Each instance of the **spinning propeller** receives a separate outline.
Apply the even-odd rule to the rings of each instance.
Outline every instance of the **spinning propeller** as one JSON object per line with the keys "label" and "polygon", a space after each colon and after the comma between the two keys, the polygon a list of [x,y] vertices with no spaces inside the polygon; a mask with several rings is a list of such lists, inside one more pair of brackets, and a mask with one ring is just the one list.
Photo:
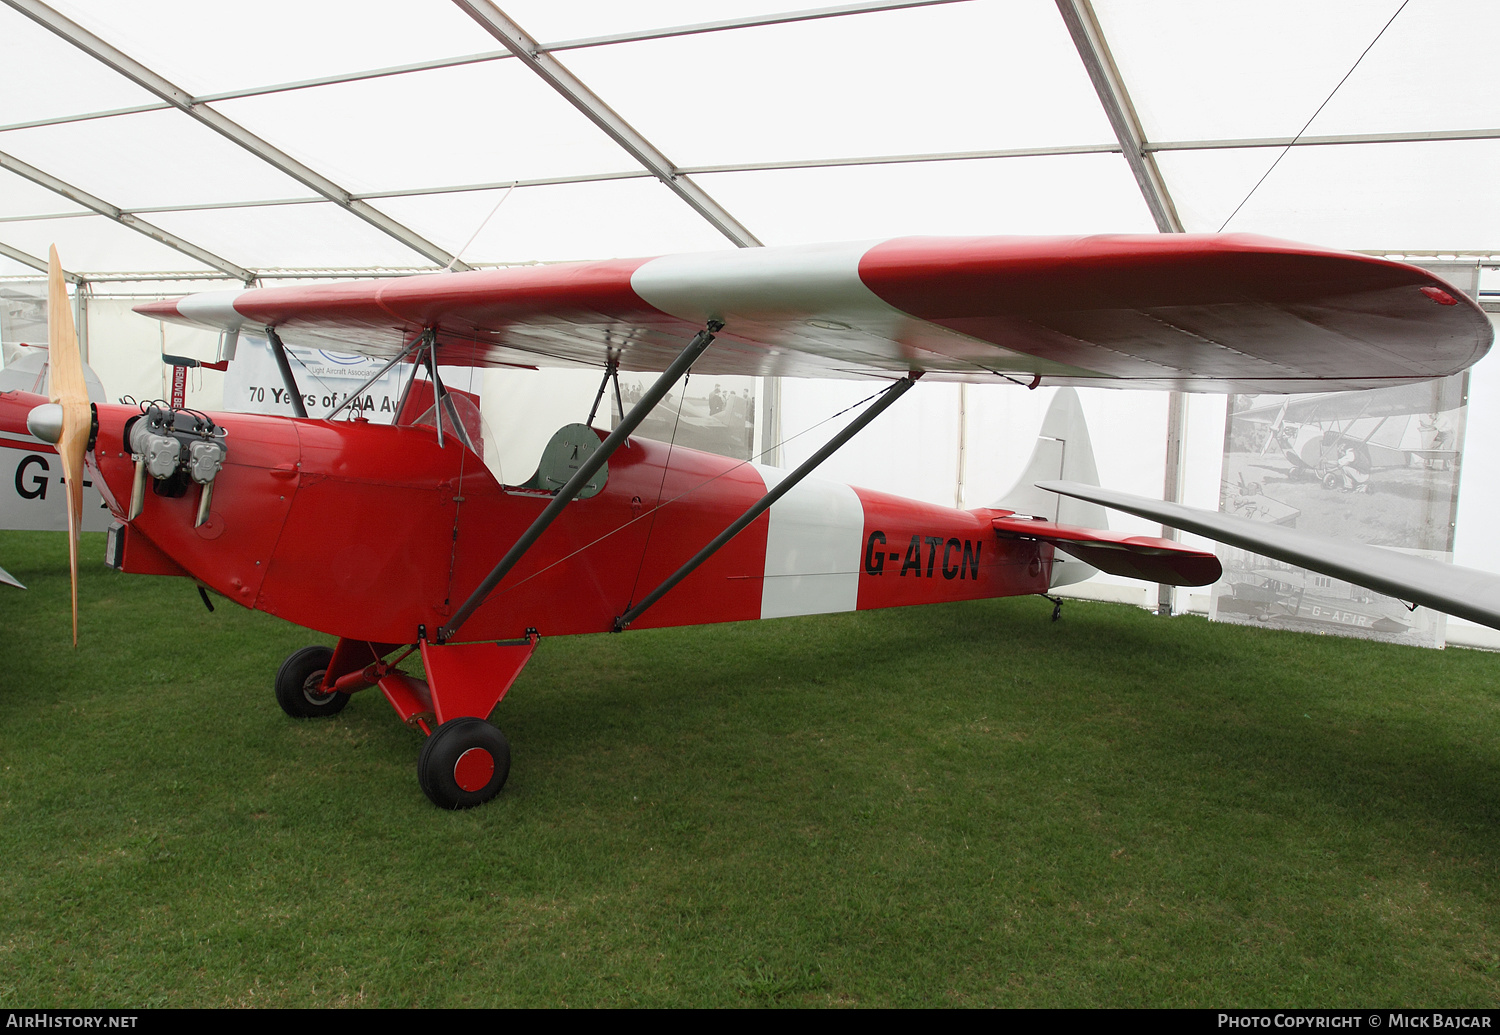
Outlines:
{"label": "spinning propeller", "polygon": [[79,535],[82,521],[84,462],[93,432],[94,414],[87,392],[77,337],[57,251],[53,246],[49,252],[49,292],[48,315],[49,345],[49,403],[33,409],[27,418],[28,429],[39,439],[55,444],[63,468],[67,505],[74,646],[78,636],[78,559]]}

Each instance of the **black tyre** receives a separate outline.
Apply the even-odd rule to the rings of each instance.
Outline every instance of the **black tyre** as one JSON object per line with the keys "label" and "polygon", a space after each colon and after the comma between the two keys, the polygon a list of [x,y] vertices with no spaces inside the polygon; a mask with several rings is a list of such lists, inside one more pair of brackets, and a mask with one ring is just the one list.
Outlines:
{"label": "black tyre", "polygon": [[282,663],[275,680],[275,695],[280,706],[290,717],[303,718],[331,716],[341,711],[348,703],[349,695],[338,692],[325,693],[321,691],[321,684],[333,655],[332,649],[324,646],[309,646],[294,652]]}
{"label": "black tyre", "polygon": [[511,759],[508,741],[498,728],[479,718],[462,717],[448,721],[437,728],[425,743],[418,761],[418,778],[422,790],[433,803],[444,809],[470,808],[485,803],[497,795],[507,780]]}

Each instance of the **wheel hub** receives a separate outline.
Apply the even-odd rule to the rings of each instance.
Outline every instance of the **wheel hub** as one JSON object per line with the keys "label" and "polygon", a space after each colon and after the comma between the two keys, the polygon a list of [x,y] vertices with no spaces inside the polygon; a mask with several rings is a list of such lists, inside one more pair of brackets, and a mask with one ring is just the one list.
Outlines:
{"label": "wheel hub", "polygon": [[303,686],[303,696],[311,705],[320,706],[330,701],[336,691],[322,692],[322,684],[327,670],[320,670],[308,676]]}
{"label": "wheel hub", "polygon": [[462,753],[454,765],[454,780],[464,792],[475,793],[487,786],[495,771],[495,761],[493,755],[487,750],[481,747],[473,747]]}

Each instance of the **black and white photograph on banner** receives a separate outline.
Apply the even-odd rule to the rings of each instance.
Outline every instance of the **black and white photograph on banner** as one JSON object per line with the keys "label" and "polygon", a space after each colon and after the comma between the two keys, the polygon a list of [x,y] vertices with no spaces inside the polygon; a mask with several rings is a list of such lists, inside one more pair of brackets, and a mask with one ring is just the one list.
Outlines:
{"label": "black and white photograph on banner", "polygon": [[[1305,396],[1231,395],[1225,437],[1221,511],[1248,519],[1266,521],[1336,539],[1451,560],[1467,408],[1467,373],[1426,384]],[[1225,576],[1213,589],[1210,617],[1217,620],[1437,647],[1445,643],[1445,616],[1339,580],[1232,547],[1219,548]]]}
{"label": "black and white photograph on banner", "polygon": [[[642,437],[742,460],[755,459],[755,439],[760,378],[745,376],[704,375],[692,377],[661,401],[640,425],[637,434]],[[641,376],[631,374],[620,377],[621,402],[627,411],[641,396],[650,382]],[[619,404],[610,399],[614,412],[611,428],[619,421]]]}
{"label": "black and white photograph on banner", "polygon": [[45,346],[48,339],[46,320],[46,282],[41,280],[0,283],[0,340],[8,347],[22,345]]}
{"label": "black and white photograph on banner", "polygon": [[[0,435],[0,529],[55,530],[66,529],[66,514],[56,504],[65,492],[62,470],[54,450],[27,436]],[[0,391],[20,390],[44,395],[48,393],[48,342],[45,281],[22,282],[0,285]],[[109,525],[109,514],[91,482],[85,482],[84,526],[85,531],[104,531]],[[85,364],[84,377],[91,402],[107,401],[106,390],[93,370]]]}

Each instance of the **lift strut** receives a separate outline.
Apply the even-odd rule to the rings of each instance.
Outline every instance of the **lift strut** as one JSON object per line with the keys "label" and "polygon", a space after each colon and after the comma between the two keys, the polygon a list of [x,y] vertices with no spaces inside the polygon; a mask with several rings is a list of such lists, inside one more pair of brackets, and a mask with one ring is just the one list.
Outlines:
{"label": "lift strut", "polygon": [[779,483],[687,562],[635,605],[615,619],[614,632],[622,632],[644,612],[763,513],[911,388],[921,373],[915,372],[897,381],[881,395],[857,418],[837,434],[815,454]]}
{"label": "lift strut", "polygon": [[[591,427],[610,381],[613,380],[615,384],[616,400],[619,401],[618,362],[618,356],[611,352],[607,362],[605,372],[589,414],[585,424]],[[624,414],[623,405],[619,413]]]}
{"label": "lift strut", "polygon": [[492,592],[503,578],[586,485],[610,457],[668,392],[687,372],[695,360],[707,349],[724,325],[720,320],[710,320],[642,396],[595,452],[579,468],[527,530],[521,535],[491,572],[454,614],[452,619],[437,631],[436,639],[439,644],[450,640],[461,626]]}
{"label": "lift strut", "polygon": [[304,418],[308,416],[301,393],[289,364],[284,345],[274,327],[267,325],[264,329],[284,384],[289,396],[295,416]]}
{"label": "lift strut", "polygon": [[344,400],[333,406],[323,419],[330,420],[352,402],[363,397],[366,390],[395,366],[413,352],[431,344],[435,341],[435,332],[430,328],[424,330],[352,393],[346,393]]}
{"label": "lift strut", "polygon": [[430,381],[433,387],[434,397],[434,414],[437,442],[439,449],[444,448],[444,440],[442,415],[445,390],[439,375],[435,354],[436,344],[434,339],[429,345],[425,353],[428,372]]}

